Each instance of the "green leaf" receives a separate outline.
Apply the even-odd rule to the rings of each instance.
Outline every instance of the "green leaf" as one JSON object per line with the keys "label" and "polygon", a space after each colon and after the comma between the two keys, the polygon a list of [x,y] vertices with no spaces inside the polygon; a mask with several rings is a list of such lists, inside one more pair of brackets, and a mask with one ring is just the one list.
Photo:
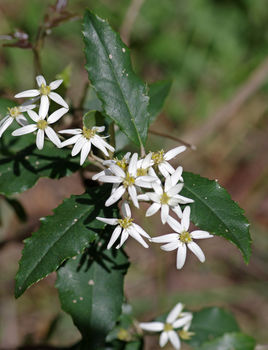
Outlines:
{"label": "green leaf", "polygon": [[146,140],[149,121],[148,105],[149,101],[145,85],[137,76],[134,72],[132,67],[128,48],[123,43],[119,37],[112,29],[106,21],[100,18],[87,10],[84,17],[84,31],[83,29],[85,47],[86,65],[90,80],[99,98],[102,102],[104,111],[136,145],[144,144]]}
{"label": "green leaf", "polygon": [[185,184],[181,193],[185,196],[191,198],[195,201],[191,206],[191,219],[195,225],[216,235],[224,237],[236,245],[242,253],[245,260],[248,264],[251,253],[251,239],[249,231],[249,224],[246,218],[243,214],[243,210],[233,201],[227,191],[216,182],[188,172],[184,172],[183,176]]}
{"label": "green leaf", "polygon": [[194,335],[188,343],[193,347],[197,347],[206,341],[219,337],[226,333],[231,332],[239,332],[239,327],[233,315],[223,309],[215,307],[207,308],[200,311],[193,313],[193,318],[190,330],[192,332],[194,332]]}
{"label": "green leaf", "polygon": [[97,234],[105,225],[94,218],[99,215],[102,216],[113,217],[113,208],[105,208],[104,204],[108,187],[106,186],[92,188],[86,193],[80,196],[72,196],[64,201],[59,207],[54,210],[54,215],[44,218],[38,231],[33,234],[32,237],[25,240],[25,246],[20,263],[19,270],[16,277],[15,296],[18,297],[30,286],[34,283],[45,277],[50,273],[54,271],[67,259],[79,254],[95,239]]}
{"label": "green leaf", "polygon": [[0,98],[0,121],[6,116],[8,111],[8,107],[12,107],[16,106],[16,103],[13,101],[8,99],[2,98]]}
{"label": "green leaf", "polygon": [[200,347],[199,346],[198,350],[249,350],[254,350],[255,348],[256,343],[255,339],[250,336],[246,335],[242,333],[232,333],[228,334],[225,334],[225,335],[221,337],[205,343]]}
{"label": "green leaf", "polygon": [[128,259],[122,250],[107,250],[104,241],[97,241],[82,255],[77,256],[75,260],[71,259],[58,270],[58,277],[56,285],[58,289],[61,303],[63,310],[70,314],[75,324],[81,332],[83,338],[81,348],[86,349],[98,350],[105,346],[105,339],[107,335],[115,325],[117,320],[120,315],[123,301],[123,289],[124,275],[126,274],[128,266]]}
{"label": "green leaf", "polygon": [[150,120],[150,124],[154,122],[157,117],[160,113],[163,108],[166,97],[167,97],[171,87],[172,83],[170,80],[166,80],[168,81],[161,81],[154,83],[149,86],[149,95],[150,99],[149,108]]}
{"label": "green leaf", "polygon": [[92,110],[88,112],[83,116],[83,123],[86,128],[90,129],[94,126],[96,126],[96,122],[95,115],[96,111],[94,110]]}

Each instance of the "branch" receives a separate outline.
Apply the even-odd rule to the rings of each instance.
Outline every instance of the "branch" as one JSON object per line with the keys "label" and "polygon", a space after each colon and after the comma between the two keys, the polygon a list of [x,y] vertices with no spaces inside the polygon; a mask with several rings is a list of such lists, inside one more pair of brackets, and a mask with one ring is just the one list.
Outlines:
{"label": "branch", "polygon": [[187,147],[193,149],[191,150],[196,150],[196,146],[184,141],[181,139],[176,137],[169,134],[158,132],[154,130],[149,129],[149,133],[166,138],[168,138],[184,145]]}
{"label": "branch", "polygon": [[126,14],[123,22],[120,29],[120,32],[122,40],[127,44],[125,45],[129,45],[131,32],[134,24],[141,8],[145,0],[132,0]]}

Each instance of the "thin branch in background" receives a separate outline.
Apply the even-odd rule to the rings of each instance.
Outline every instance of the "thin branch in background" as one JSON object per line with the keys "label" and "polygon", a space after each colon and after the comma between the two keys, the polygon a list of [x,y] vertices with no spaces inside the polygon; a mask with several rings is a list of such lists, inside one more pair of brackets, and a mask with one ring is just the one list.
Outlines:
{"label": "thin branch in background", "polygon": [[192,140],[197,144],[208,137],[210,135],[217,132],[220,128],[227,124],[235,115],[238,111],[245,103],[248,99],[254,95],[267,80],[268,74],[268,58],[266,58],[252,73],[249,77],[238,89],[234,96],[215,113],[206,119],[206,122],[199,126],[194,130],[190,132],[186,135],[187,139]]}
{"label": "thin branch in background", "polygon": [[149,129],[149,133],[166,138],[168,138],[184,145],[187,147],[193,149],[191,150],[196,150],[196,146],[184,141],[184,140],[181,139],[176,137],[169,134],[158,132],[154,130]]}
{"label": "thin branch in background", "polygon": [[122,40],[127,44],[125,45],[129,45],[131,33],[133,28],[133,26],[139,13],[142,6],[145,0],[132,0],[129,7],[127,11],[123,22],[120,29],[120,32]]}

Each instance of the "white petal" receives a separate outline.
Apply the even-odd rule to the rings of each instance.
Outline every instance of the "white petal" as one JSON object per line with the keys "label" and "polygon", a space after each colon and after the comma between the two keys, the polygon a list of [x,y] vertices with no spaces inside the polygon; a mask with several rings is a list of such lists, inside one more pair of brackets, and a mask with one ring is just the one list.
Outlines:
{"label": "white petal", "polygon": [[[0,138],[4,132],[12,123],[14,119],[12,117],[8,117],[6,120],[4,117],[5,120],[2,124],[0,128]],[[14,136],[16,135],[13,135],[13,132],[12,135]]]}
{"label": "white petal", "polygon": [[41,119],[39,115],[34,111],[30,110],[27,110],[27,112],[29,116],[33,121],[37,122]]}
{"label": "white petal", "polygon": [[138,233],[145,237],[149,239],[151,238],[145,230],[144,230],[138,225],[134,223],[132,224],[134,228],[135,228]]}
{"label": "white petal", "polygon": [[25,126],[18,129],[12,132],[13,137],[14,136],[18,136],[26,134],[33,132],[37,130],[37,128],[36,124],[32,124]]}
{"label": "white petal", "polygon": [[110,218],[96,217],[96,219],[110,225],[116,225],[118,223],[118,219]]}
{"label": "white petal", "polygon": [[74,144],[81,138],[83,138],[80,134],[78,135],[76,135],[66,140],[61,143],[61,147],[64,147],[69,145]]}
{"label": "white petal", "polygon": [[162,163],[158,165],[158,168],[161,173],[164,177],[168,177],[170,175],[168,171],[166,169],[165,165]]}
{"label": "white petal", "polygon": [[168,216],[167,221],[168,225],[174,230],[179,233],[181,233],[182,232],[182,228],[180,223],[172,217],[170,216]]}
{"label": "white petal", "polygon": [[181,220],[182,217],[182,211],[179,205],[176,206],[171,208]]}
{"label": "white petal", "polygon": [[148,198],[152,201],[160,204],[161,202],[161,195],[159,195],[155,193],[151,192],[147,192],[146,194]]}
{"label": "white petal", "polygon": [[24,115],[21,114],[16,117],[16,121],[22,126],[24,126],[28,125],[28,121]]}
{"label": "white petal", "polygon": [[118,165],[114,164],[111,164],[110,166],[110,170],[117,176],[123,178],[125,178],[126,175],[122,168],[121,169]]}
{"label": "white petal", "polygon": [[41,87],[42,83],[43,84],[46,86],[47,85],[46,82],[45,77],[44,79],[43,75],[38,75],[37,77],[36,75],[36,80],[39,87]]}
{"label": "white petal", "polygon": [[139,205],[137,197],[137,192],[135,186],[131,185],[132,186],[128,186],[128,192],[135,207],[139,208]]}
{"label": "white petal", "polygon": [[117,188],[107,200],[105,203],[105,206],[109,206],[113,204],[119,200],[125,192],[126,188],[125,190],[124,186],[119,186],[121,187]]}
{"label": "white petal", "polygon": [[45,132],[47,136],[56,146],[60,148],[61,146],[61,142],[57,134],[56,133],[51,127],[47,126],[45,129]]}
{"label": "white petal", "polygon": [[60,105],[61,105],[66,108],[68,109],[69,107],[65,100],[58,94],[54,92],[50,92],[49,95],[48,95],[50,99],[51,99]]}
{"label": "white petal", "polygon": [[148,201],[151,199],[146,195],[148,194],[141,194],[137,196],[138,200],[141,201]]}
{"label": "white petal", "polygon": [[141,328],[146,331],[157,332],[159,332],[163,330],[164,328],[164,324],[161,322],[148,322],[144,323],[141,323],[139,324],[140,328]]}
{"label": "white petal", "polygon": [[56,80],[50,83],[49,86],[51,90],[55,90],[56,89],[62,84],[63,80],[61,79],[57,80]]}
{"label": "white petal", "polygon": [[137,231],[132,227],[133,225],[128,229],[130,236],[131,236],[140,243],[143,247],[147,248],[149,247],[148,245]]}
{"label": "white petal", "polygon": [[41,98],[40,106],[39,111],[39,116],[43,119],[45,119],[48,113],[49,107],[50,104],[49,99],[47,95],[42,95]]}
{"label": "white petal", "polygon": [[82,130],[78,128],[76,129],[68,129],[59,131],[60,134],[66,134],[77,135],[82,133]]}
{"label": "white petal", "polygon": [[161,207],[161,220],[164,225],[167,221],[167,219],[169,215],[169,206],[167,204],[163,204]]}
{"label": "white petal", "polygon": [[131,217],[131,212],[129,204],[127,201],[123,201],[121,208],[123,216],[126,217],[132,218]]}
{"label": "white petal", "polygon": [[200,230],[196,230],[191,232],[191,236],[195,239],[202,239],[211,238],[215,236],[213,234],[212,236],[209,232]]}
{"label": "white petal", "polygon": [[146,182],[142,180],[141,181],[141,177],[137,177],[139,178],[135,179],[135,185],[140,187],[145,188],[151,189],[152,187],[151,183],[150,182]]}
{"label": "white petal", "polygon": [[181,191],[183,187],[183,183],[179,183],[181,184],[178,184],[170,188],[167,192],[167,193],[169,196],[173,196],[177,194]]}
{"label": "white petal", "polygon": [[167,161],[168,161],[173,158],[177,156],[179,154],[186,150],[186,146],[179,146],[175,148],[170,150],[164,155],[164,159]]}
{"label": "white petal", "polygon": [[109,156],[109,155],[103,143],[103,141],[100,137],[99,139],[96,137],[97,135],[95,137],[91,138],[91,141],[94,146],[99,149],[107,156]]}
{"label": "white petal", "polygon": [[172,251],[178,248],[179,244],[179,243],[178,239],[177,241],[173,241],[161,246],[160,248],[165,251]]}
{"label": "white petal", "polygon": [[179,182],[177,181],[183,181],[182,176],[183,169],[180,165],[171,176],[172,185],[174,186],[175,185]]}
{"label": "white petal", "polygon": [[130,175],[132,176],[136,176],[137,166],[138,154],[136,153],[134,153],[131,158],[130,161],[128,169]]}
{"label": "white petal", "polygon": [[23,112],[21,113],[28,111],[26,110],[31,110],[35,108],[36,106],[35,104],[32,104],[28,105],[21,105],[19,108],[20,112]]}
{"label": "white petal", "polygon": [[179,337],[177,333],[173,330],[172,330],[168,332],[168,336],[171,343],[176,350],[179,350],[181,347],[181,345]]}
{"label": "white petal", "polygon": [[178,248],[177,253],[176,265],[177,269],[181,269],[184,266],[186,258],[187,250],[186,245],[182,243],[183,244],[180,244]]}
{"label": "white petal", "polygon": [[158,243],[166,243],[176,241],[178,241],[179,235],[176,233],[170,233],[172,234],[167,234],[156,237],[154,237],[150,240],[153,242]]}
{"label": "white petal", "polygon": [[145,182],[154,182],[158,179],[152,176],[139,176],[138,179],[141,180]]}
{"label": "white petal", "polygon": [[112,175],[103,175],[105,176],[100,176],[98,179],[99,181],[109,183],[121,183],[122,181],[122,179],[120,177]]}
{"label": "white petal", "polygon": [[82,165],[85,161],[90,151],[91,147],[91,142],[89,141],[85,143],[82,148],[80,158],[80,165]]}
{"label": "white petal", "polygon": [[99,141],[101,141],[102,145],[108,149],[113,152],[115,151],[114,147],[112,146],[103,139],[105,138],[98,136],[100,135],[95,135],[95,137],[93,137]]}
{"label": "white petal", "polygon": [[200,261],[201,262],[203,263],[205,260],[205,256],[201,248],[194,242],[191,242],[187,244],[188,248],[195,254]]}
{"label": "white petal", "polygon": [[162,332],[160,336],[159,343],[160,347],[163,347],[167,344],[168,340],[168,333],[166,332]]}
{"label": "white petal", "polygon": [[186,206],[183,212],[183,215],[181,221],[182,230],[188,231],[190,224],[190,213],[191,211],[190,206]]}
{"label": "white petal", "polygon": [[38,129],[37,134],[36,141],[36,145],[39,150],[43,149],[44,143],[44,130]]}
{"label": "white petal", "polygon": [[195,200],[179,195],[174,195],[173,197],[177,199],[179,203],[183,204],[187,204],[195,202],[193,201]]}
{"label": "white petal", "polygon": [[173,308],[169,313],[167,316],[166,321],[166,322],[171,324],[177,319],[181,312],[184,306],[182,303],[180,303],[176,304]]}
{"label": "white petal", "polygon": [[172,186],[171,178],[170,175],[166,177],[164,187],[164,191],[167,192]]}
{"label": "white petal", "polygon": [[2,119],[0,121],[0,128],[8,118],[11,118],[9,114],[7,115]]}
{"label": "white petal", "polygon": [[172,323],[173,328],[179,328],[184,326],[189,323],[190,320],[191,322],[192,316],[190,313],[186,313],[188,314],[183,317],[181,317],[177,320],[173,322]]}
{"label": "white petal", "polygon": [[83,146],[86,142],[87,141],[82,135],[76,142],[72,150],[71,155],[74,156],[78,154],[81,150]]}
{"label": "white petal", "polygon": [[96,126],[92,128],[92,129],[96,130],[100,133],[104,131],[105,130],[105,126],[97,126],[99,127]]}
{"label": "white petal", "polygon": [[149,166],[153,165],[153,162],[151,161],[152,153],[151,153],[147,154],[147,156],[143,159],[142,163],[142,167],[143,169],[147,169]]}
{"label": "white petal", "polygon": [[118,225],[114,230],[107,246],[107,249],[110,249],[113,245],[120,235],[122,230],[122,228]]}
{"label": "white petal", "polygon": [[59,109],[50,115],[47,120],[49,124],[51,124],[59,120],[62,116],[68,112],[68,109],[64,108],[61,108]]}
{"label": "white petal", "polygon": [[124,229],[123,230],[121,236],[120,244],[116,247],[118,249],[123,245],[129,236],[128,230]]}
{"label": "white petal", "polygon": [[40,95],[40,94],[39,90],[35,89],[30,89],[32,90],[27,90],[22,92],[15,95],[15,98],[33,97]]}
{"label": "white petal", "polygon": [[160,208],[161,206],[162,205],[158,203],[154,203],[147,209],[146,213],[146,217],[154,215]]}

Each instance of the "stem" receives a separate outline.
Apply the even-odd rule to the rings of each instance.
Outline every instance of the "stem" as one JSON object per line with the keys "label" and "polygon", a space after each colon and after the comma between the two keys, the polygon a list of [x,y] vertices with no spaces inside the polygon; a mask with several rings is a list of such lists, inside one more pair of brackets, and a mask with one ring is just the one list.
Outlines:
{"label": "stem", "polygon": [[186,146],[187,147],[193,149],[191,150],[196,150],[196,146],[184,141],[181,139],[176,137],[169,134],[158,132],[154,130],[151,130],[150,128],[149,133],[166,138],[168,138],[172,140],[176,141]]}

